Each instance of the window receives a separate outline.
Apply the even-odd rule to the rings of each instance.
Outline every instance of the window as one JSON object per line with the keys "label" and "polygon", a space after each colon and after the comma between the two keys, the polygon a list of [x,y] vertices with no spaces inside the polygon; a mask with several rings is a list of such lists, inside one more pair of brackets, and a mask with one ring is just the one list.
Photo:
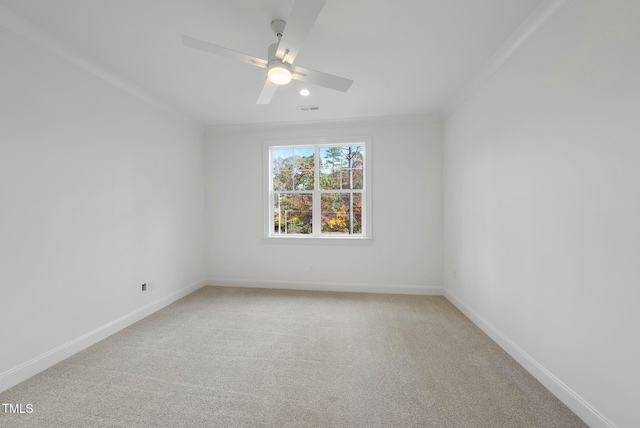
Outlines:
{"label": "window", "polygon": [[268,180],[267,188],[265,229],[267,237],[322,238],[370,238],[370,208],[368,163],[370,155],[370,144],[367,138],[343,140],[300,141],[295,143],[265,142]]}

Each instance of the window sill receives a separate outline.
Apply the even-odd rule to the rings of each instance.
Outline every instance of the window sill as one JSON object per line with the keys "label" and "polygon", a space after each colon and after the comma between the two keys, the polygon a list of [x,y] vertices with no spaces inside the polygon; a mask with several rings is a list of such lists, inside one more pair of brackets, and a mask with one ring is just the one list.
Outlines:
{"label": "window sill", "polygon": [[336,245],[343,246],[341,245],[354,246],[368,246],[373,245],[374,241],[372,238],[348,237],[323,237],[295,236],[277,236],[272,237],[262,237],[262,244],[285,244],[289,245],[293,244],[312,245]]}

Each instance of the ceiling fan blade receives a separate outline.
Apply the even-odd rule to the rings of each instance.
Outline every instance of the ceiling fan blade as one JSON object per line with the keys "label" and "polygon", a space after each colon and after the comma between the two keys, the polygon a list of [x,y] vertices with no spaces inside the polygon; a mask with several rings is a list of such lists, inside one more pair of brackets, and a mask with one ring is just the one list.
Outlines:
{"label": "ceiling fan blade", "polygon": [[309,32],[324,6],[326,0],[296,0],[286,24],[285,30],[278,46],[276,56],[282,60],[287,50],[289,51],[284,59],[287,63],[292,64]]}
{"label": "ceiling fan blade", "polygon": [[292,79],[325,87],[331,89],[343,92],[347,92],[354,80],[352,80],[329,74],[313,70],[298,66],[294,66],[292,73]]}
{"label": "ceiling fan blade", "polygon": [[182,38],[183,44],[188,47],[215,54],[224,57],[236,60],[262,68],[266,68],[268,63],[266,60],[259,58],[230,49],[226,48],[182,34]]}
{"label": "ceiling fan blade", "polygon": [[273,83],[268,79],[266,79],[265,83],[256,103],[257,104],[269,104],[279,86],[279,85]]}

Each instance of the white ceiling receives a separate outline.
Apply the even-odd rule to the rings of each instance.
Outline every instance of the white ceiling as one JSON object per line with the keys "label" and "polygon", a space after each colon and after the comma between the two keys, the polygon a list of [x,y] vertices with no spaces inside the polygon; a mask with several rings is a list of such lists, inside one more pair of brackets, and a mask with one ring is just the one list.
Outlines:
{"label": "white ceiling", "polygon": [[[265,59],[268,45],[277,41],[269,26],[275,18],[287,19],[293,0],[1,0],[0,4],[46,32],[108,72],[140,88],[144,92],[207,125],[306,121],[440,113],[448,101],[535,9],[543,0],[328,0],[294,64],[352,79],[354,83],[347,94],[294,81],[278,90],[270,105],[255,105],[266,76],[265,70],[184,47],[179,36],[185,34]],[[320,111],[301,112],[298,105],[320,105]],[[305,86],[312,92],[304,98],[298,93]]]}

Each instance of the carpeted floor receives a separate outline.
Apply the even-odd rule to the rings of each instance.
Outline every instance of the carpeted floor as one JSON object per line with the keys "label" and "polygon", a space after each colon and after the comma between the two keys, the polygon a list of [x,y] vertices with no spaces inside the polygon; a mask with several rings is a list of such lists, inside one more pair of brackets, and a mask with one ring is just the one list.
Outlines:
{"label": "carpeted floor", "polygon": [[587,426],[443,297],[340,293],[206,287],[22,383],[0,394],[0,403],[32,403],[32,414],[5,414],[0,407],[0,427],[356,427],[582,427]]}

